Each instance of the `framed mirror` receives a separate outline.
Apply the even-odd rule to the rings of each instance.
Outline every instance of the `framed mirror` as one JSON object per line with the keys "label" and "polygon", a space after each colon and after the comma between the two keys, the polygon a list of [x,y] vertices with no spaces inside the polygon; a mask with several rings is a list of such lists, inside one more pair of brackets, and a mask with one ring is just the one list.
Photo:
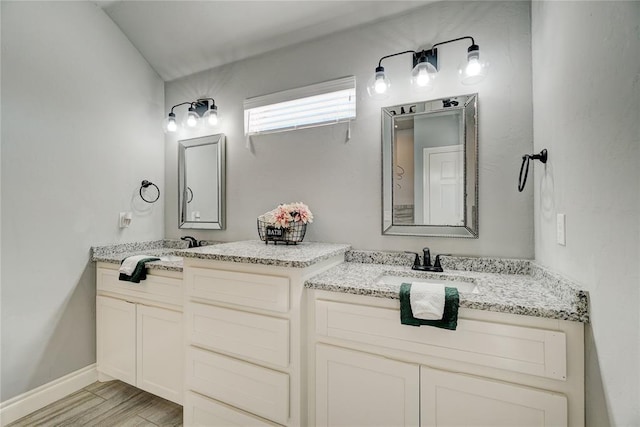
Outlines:
{"label": "framed mirror", "polygon": [[472,94],[393,106],[382,108],[382,234],[391,235],[429,236],[471,238],[478,238],[478,94]]}
{"label": "framed mirror", "polygon": [[178,189],[179,223],[179,228],[198,229],[225,229],[225,134],[219,134],[179,141]]}

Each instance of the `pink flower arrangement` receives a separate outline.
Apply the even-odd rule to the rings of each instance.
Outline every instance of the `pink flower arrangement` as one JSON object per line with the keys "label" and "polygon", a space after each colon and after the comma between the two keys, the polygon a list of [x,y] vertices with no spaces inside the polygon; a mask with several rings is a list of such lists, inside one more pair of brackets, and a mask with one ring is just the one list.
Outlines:
{"label": "pink flower arrangement", "polygon": [[294,223],[301,222],[305,224],[313,222],[313,215],[308,206],[300,202],[296,202],[296,203],[282,204],[272,211],[265,213],[261,218],[268,223],[272,224],[279,228],[287,228]]}

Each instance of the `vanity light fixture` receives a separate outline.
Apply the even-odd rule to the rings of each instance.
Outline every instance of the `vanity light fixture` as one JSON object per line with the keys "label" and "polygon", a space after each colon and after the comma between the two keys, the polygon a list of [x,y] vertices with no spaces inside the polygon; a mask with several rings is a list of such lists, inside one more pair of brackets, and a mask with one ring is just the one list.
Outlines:
{"label": "vanity light fixture", "polygon": [[382,61],[388,58],[411,53],[413,57],[411,76],[411,83],[415,89],[425,91],[432,89],[434,82],[438,75],[438,51],[437,47],[445,44],[467,39],[471,40],[471,45],[467,51],[467,58],[458,65],[458,73],[461,84],[470,85],[478,83],[486,77],[489,64],[483,54],[481,59],[479,47],[471,36],[465,36],[456,39],[435,43],[430,49],[418,51],[409,50],[384,56],[380,59],[374,74],[367,84],[367,91],[372,98],[384,99],[389,96],[391,82],[385,73]]}
{"label": "vanity light fixture", "polygon": [[179,127],[174,110],[177,107],[184,105],[190,105],[182,123],[183,128],[194,128],[202,124],[204,127],[215,127],[219,120],[217,107],[213,98],[201,98],[191,102],[184,102],[174,105],[171,109],[166,119],[164,120],[163,127],[166,133],[172,133],[177,131]]}

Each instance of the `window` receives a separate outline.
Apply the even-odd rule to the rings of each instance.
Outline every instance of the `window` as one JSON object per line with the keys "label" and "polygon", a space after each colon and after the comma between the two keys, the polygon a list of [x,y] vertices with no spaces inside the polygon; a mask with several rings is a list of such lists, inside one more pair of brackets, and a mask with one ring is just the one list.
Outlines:
{"label": "window", "polygon": [[351,76],[339,79],[285,91],[257,97],[246,99],[244,103],[245,121],[245,135],[285,131],[349,121],[356,118],[355,76]]}

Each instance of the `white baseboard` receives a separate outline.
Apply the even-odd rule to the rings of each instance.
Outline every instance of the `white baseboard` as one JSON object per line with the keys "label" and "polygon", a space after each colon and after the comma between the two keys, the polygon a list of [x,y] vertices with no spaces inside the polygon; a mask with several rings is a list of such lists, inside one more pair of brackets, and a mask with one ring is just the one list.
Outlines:
{"label": "white baseboard", "polygon": [[4,402],[0,403],[0,426],[4,426],[48,405],[97,381],[98,375],[96,368],[96,364],[92,364],[27,392],[17,396]]}

